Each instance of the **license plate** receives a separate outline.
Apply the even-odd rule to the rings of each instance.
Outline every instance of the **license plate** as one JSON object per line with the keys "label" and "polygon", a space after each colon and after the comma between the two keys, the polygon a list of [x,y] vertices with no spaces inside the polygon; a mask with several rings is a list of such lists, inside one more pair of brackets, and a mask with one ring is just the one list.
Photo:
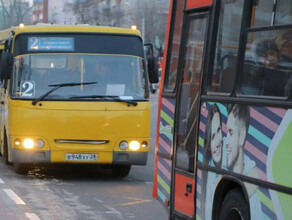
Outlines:
{"label": "license plate", "polygon": [[98,155],[96,154],[66,154],[65,157],[66,160],[69,161],[97,161]]}

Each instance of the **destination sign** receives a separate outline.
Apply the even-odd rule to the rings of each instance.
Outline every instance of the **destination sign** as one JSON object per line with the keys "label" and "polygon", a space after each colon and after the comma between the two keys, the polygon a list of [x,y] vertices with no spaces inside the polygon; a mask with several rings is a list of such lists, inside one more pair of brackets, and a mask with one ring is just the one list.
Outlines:
{"label": "destination sign", "polygon": [[72,37],[29,37],[28,40],[28,51],[74,51],[74,38]]}

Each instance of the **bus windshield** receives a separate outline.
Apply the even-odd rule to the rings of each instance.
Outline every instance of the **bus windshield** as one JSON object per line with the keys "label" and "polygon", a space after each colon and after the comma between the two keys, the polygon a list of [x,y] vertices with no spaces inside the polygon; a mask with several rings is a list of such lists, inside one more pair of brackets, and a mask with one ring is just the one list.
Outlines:
{"label": "bus windshield", "polygon": [[[16,56],[14,62],[11,97],[18,99],[27,99],[29,100],[37,98],[52,89],[52,85],[66,83],[81,83],[80,86],[68,87],[60,88],[46,97],[46,99],[53,100],[72,100],[72,97],[85,96],[120,96],[126,99],[135,100],[145,99],[145,76],[142,58],[128,55],[115,55],[85,54],[49,53],[51,54],[30,54]],[[86,85],[81,84],[87,82],[97,82],[95,83]]]}

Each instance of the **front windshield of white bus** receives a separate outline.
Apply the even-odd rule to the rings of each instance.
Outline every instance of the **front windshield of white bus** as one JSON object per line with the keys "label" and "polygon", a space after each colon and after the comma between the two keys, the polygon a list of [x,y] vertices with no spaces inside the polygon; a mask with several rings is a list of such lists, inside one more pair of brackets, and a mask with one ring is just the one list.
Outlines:
{"label": "front windshield of white bus", "polygon": [[[58,89],[47,96],[46,99],[51,100],[71,100],[77,97],[86,96],[118,96],[125,99],[134,100],[143,100],[146,96],[143,61],[141,57],[131,56],[132,55],[94,54],[62,53],[38,54],[28,54],[15,57],[12,81],[11,97],[19,99],[36,99],[52,89],[54,85],[66,83],[81,83],[80,86],[68,87],[63,87]],[[82,83],[91,83],[93,84],[82,85]]]}

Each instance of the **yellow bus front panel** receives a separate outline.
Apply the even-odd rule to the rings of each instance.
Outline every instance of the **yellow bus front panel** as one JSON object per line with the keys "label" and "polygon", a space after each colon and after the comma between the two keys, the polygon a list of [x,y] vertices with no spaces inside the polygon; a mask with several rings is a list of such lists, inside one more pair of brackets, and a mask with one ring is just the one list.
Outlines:
{"label": "yellow bus front panel", "polygon": [[[124,140],[128,142],[135,140],[142,144],[144,142],[149,143],[149,134],[150,130],[149,117],[149,102],[139,102],[137,106],[129,106],[125,103],[117,102],[42,102],[35,106],[31,105],[31,101],[20,101],[9,100],[9,113],[10,141],[13,152],[13,156],[12,161],[21,163],[30,162],[77,162],[110,164],[115,163],[114,158],[122,163],[145,164],[147,159],[148,145],[144,148],[140,147],[137,151],[126,150],[122,151],[119,147],[120,142]],[[94,154],[98,156],[93,160],[86,160],[74,161],[66,159],[66,155],[73,155],[75,154],[89,155]],[[40,148],[35,145],[30,149],[25,149],[23,142],[30,138],[35,143],[39,140],[44,141],[44,146]],[[137,161],[135,158],[137,154]]]}

